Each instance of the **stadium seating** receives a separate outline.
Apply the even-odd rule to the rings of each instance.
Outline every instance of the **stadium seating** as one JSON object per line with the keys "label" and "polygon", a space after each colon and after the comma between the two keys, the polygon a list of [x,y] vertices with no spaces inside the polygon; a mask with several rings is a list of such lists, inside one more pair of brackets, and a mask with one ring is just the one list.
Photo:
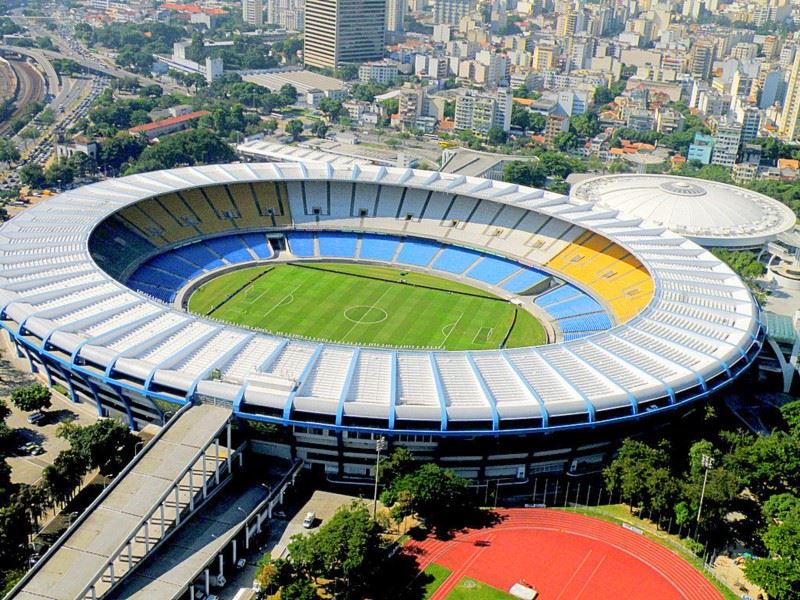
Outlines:
{"label": "stadium seating", "polygon": [[545,280],[548,276],[544,273],[532,268],[525,268],[519,273],[515,275],[500,287],[512,293],[521,293],[540,283]]}
{"label": "stadium seating", "polygon": [[331,257],[354,258],[357,244],[357,238],[356,234],[337,232],[319,231],[317,235],[320,256]]}
{"label": "stadium seating", "polygon": [[520,266],[518,264],[508,260],[491,256],[485,256],[482,260],[467,271],[466,275],[471,278],[489,284],[494,285],[507,278],[514,273],[520,270]]}
{"label": "stadium seating", "polygon": [[482,255],[478,252],[461,248],[455,246],[445,247],[445,248],[438,256],[432,265],[432,268],[443,271],[455,274],[462,274]]}
{"label": "stadium seating", "polygon": [[202,273],[204,269],[196,265],[190,263],[180,258],[176,255],[172,253],[165,253],[152,259],[148,264],[159,269],[177,274],[185,278],[190,279]]}
{"label": "stadium seating", "polygon": [[272,258],[273,253],[263,233],[261,234],[242,234],[240,237],[248,248],[260,259],[267,259]]}
{"label": "stadium seating", "polygon": [[405,239],[400,252],[396,260],[399,263],[420,266],[425,266],[431,261],[441,247],[440,243],[420,240]]}
{"label": "stadium seating", "polygon": [[237,236],[228,236],[224,237],[208,239],[203,242],[206,246],[232,264],[253,260],[253,258],[245,248],[241,239]]}
{"label": "stadium seating", "polygon": [[195,245],[185,246],[171,251],[171,253],[192,263],[205,270],[209,270],[223,266],[225,264],[221,259],[202,244],[193,244]]}
{"label": "stadium seating", "polygon": [[298,257],[312,257],[316,255],[314,248],[314,232],[302,232],[298,231],[287,234],[288,245],[293,254]]}
{"label": "stadium seating", "polygon": [[370,260],[391,261],[397,249],[400,239],[394,237],[369,234],[363,234],[362,239],[359,258]]}
{"label": "stadium seating", "polygon": [[565,333],[571,333],[587,331],[591,332],[605,330],[611,328],[611,323],[607,315],[603,313],[595,313],[574,317],[563,318],[558,321],[559,328]]}

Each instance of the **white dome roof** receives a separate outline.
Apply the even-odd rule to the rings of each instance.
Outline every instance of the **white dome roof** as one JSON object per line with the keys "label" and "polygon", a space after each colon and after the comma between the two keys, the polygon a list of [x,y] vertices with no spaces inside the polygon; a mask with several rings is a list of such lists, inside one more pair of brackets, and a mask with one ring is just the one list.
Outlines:
{"label": "white dome roof", "polygon": [[725,184],[698,179],[666,175],[610,175],[587,179],[573,186],[571,194],[575,200],[594,203],[602,207],[616,210],[625,215],[638,217],[648,222],[666,227],[705,246],[752,247],[773,239],[780,233],[791,229],[797,219],[793,211],[781,203],[762,194]]}

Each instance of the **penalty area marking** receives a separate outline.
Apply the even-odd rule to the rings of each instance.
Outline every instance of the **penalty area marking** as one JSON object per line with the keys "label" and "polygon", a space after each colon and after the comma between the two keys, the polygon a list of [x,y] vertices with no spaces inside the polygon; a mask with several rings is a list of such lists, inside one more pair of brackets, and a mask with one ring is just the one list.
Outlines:
{"label": "penalty area marking", "polygon": [[482,344],[488,343],[494,331],[494,328],[482,326],[477,331],[471,342],[473,345]]}
{"label": "penalty area marking", "polygon": [[452,333],[458,325],[463,317],[464,313],[462,312],[456,321],[447,325],[442,328],[442,333],[444,334],[444,338],[440,344],[438,348],[444,348],[445,344]]}
{"label": "penalty area marking", "polygon": [[[363,324],[366,325],[377,324],[385,321],[388,317],[388,313],[383,309],[378,307],[363,305],[354,305],[346,308],[343,313],[345,319],[351,322],[359,325]],[[359,309],[363,309],[363,314],[357,318],[350,317],[350,313]],[[365,318],[373,311],[379,314],[379,318],[369,319]]]}

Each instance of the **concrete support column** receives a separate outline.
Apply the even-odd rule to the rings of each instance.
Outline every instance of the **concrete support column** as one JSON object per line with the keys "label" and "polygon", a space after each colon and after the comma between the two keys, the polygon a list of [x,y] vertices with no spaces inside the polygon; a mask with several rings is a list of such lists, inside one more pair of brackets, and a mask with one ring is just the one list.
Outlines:
{"label": "concrete support column", "polygon": [[226,455],[228,470],[230,474],[232,468],[231,447],[231,425],[230,420],[227,425],[226,432],[226,445],[227,453]]}
{"label": "concrete support column", "polygon": [[176,526],[180,524],[180,505],[179,500],[180,486],[179,482],[175,487],[175,500],[176,522]]}
{"label": "concrete support column", "polygon": [[129,566],[129,570],[130,569],[133,563],[132,548],[132,541],[129,541],[127,545],[127,554]]}
{"label": "concrete support column", "polygon": [[235,538],[232,542],[232,559],[234,566],[237,564],[237,541]]}
{"label": "concrete support column", "polygon": [[194,495],[193,476],[193,472],[190,467],[189,474],[189,484],[190,494],[189,505],[190,511],[194,511]]}
{"label": "concrete support column", "polygon": [[208,569],[205,569],[204,575],[205,581],[205,592],[206,596],[208,596],[210,592],[210,573]]}
{"label": "concrete support column", "polygon": [[224,575],[224,556],[223,552],[220,552],[218,559],[219,563],[219,573],[220,575]]}
{"label": "concrete support column", "polygon": [[203,498],[207,497],[207,483],[208,475],[207,477],[206,458],[206,453],[204,450],[202,457],[203,482]]}
{"label": "concrete support column", "polygon": [[109,564],[110,570],[111,584],[113,585],[115,581],[115,575],[114,566],[113,562]]}
{"label": "concrete support column", "polygon": [[144,524],[145,546],[145,552],[149,554],[150,548],[150,547],[149,524],[147,521]]}
{"label": "concrete support column", "polygon": [[160,528],[161,532],[161,536],[162,540],[165,534],[165,502],[162,502],[160,506],[160,512],[161,524]]}
{"label": "concrete support column", "polygon": [[220,468],[219,445],[219,437],[215,441],[215,478],[216,484],[220,484]]}

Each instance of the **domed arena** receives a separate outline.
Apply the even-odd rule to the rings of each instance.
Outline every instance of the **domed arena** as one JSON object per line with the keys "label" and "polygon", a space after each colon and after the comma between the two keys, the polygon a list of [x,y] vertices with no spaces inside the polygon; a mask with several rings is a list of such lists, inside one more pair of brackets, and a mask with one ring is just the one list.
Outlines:
{"label": "domed arena", "polygon": [[183,403],[207,403],[229,408],[259,441],[261,452],[301,458],[332,476],[364,477],[374,456],[374,438],[384,436],[469,477],[525,478],[532,473],[579,471],[625,433],[677,419],[744,372],[760,351],[764,335],[759,308],[740,278],[705,249],[666,228],[606,206],[507,183],[427,171],[363,166],[341,169],[322,164],[256,163],[183,168],[112,179],[62,193],[3,224],[0,305],[5,344],[34,371],[68,390],[73,401],[93,404],[102,415],[120,416],[133,427],[162,422]]}

